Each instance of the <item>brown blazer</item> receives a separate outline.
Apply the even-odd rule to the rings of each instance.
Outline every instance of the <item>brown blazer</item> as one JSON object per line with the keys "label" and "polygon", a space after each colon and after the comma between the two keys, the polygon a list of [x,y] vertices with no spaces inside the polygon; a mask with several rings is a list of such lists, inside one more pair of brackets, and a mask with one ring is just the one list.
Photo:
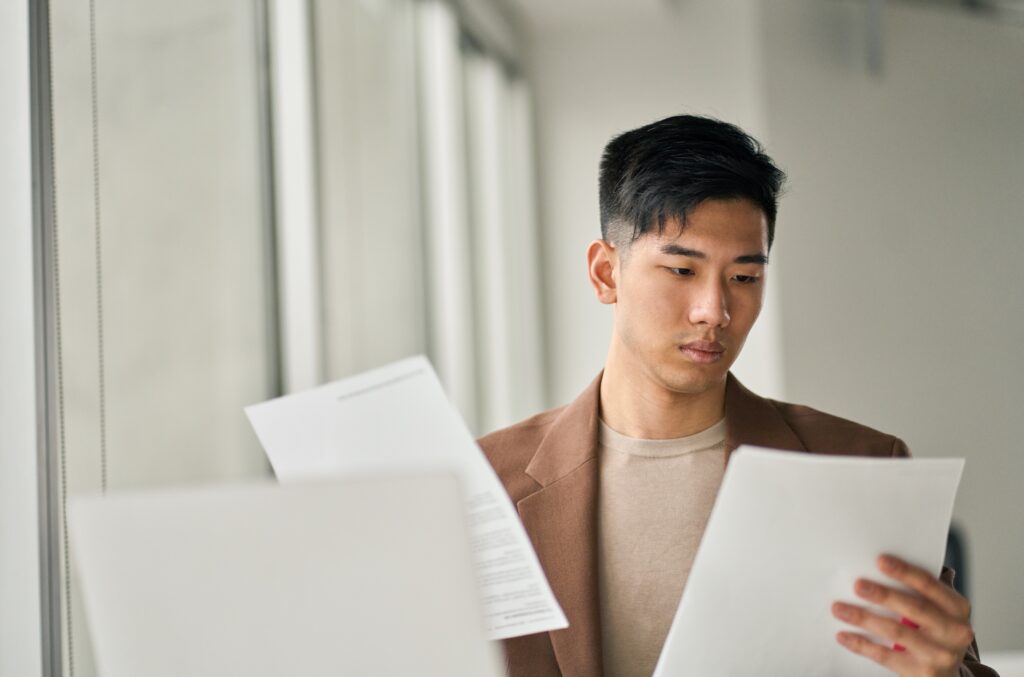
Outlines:
{"label": "brown blazer", "polygon": [[[540,414],[482,438],[479,442],[516,506],[554,592],[571,624],[566,629],[505,640],[508,675],[517,677],[602,677],[601,633],[597,579],[597,503],[598,481],[597,456],[600,376],[572,403]],[[807,407],[764,399],[747,390],[730,373],[726,389],[727,453],[744,444],[778,449],[818,453],[892,457],[909,456],[906,445],[897,438]],[[964,675],[988,676],[996,673],[978,664],[976,646],[971,647],[961,671]]]}

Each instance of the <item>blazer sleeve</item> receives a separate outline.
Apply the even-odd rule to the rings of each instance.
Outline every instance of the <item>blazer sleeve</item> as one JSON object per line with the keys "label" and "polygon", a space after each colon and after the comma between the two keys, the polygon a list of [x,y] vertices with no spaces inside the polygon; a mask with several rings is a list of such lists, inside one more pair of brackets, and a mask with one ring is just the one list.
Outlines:
{"label": "blazer sleeve", "polygon": [[[982,664],[980,660],[976,637],[971,643],[966,652],[959,669],[961,677],[999,677],[995,670]],[[895,458],[909,458],[910,454],[906,444],[901,440],[896,438],[893,443],[891,456]],[[944,566],[939,578],[944,583],[952,588],[956,571]]]}

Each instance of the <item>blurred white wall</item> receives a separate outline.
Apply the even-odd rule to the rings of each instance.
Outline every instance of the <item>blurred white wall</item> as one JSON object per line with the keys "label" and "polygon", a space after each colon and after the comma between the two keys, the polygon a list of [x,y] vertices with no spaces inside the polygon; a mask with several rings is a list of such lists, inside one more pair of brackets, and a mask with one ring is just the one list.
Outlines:
{"label": "blurred white wall", "polygon": [[1024,275],[1021,270],[1024,236],[1020,205],[1024,166],[1024,28],[912,3],[888,3],[883,19],[883,68],[876,76],[867,69],[865,8],[862,2],[777,1],[765,16],[769,131],[774,152],[790,174],[791,186],[780,212],[778,281],[782,285],[786,385],[790,397],[902,436],[917,456],[966,456],[967,463],[954,517],[966,530],[975,621],[982,649],[1024,649],[1024,491],[1024,420],[1018,411],[1024,398]]}
{"label": "blurred white wall", "polygon": [[0,674],[30,677],[41,674],[39,548],[36,457],[35,339],[30,131],[28,2],[1,2],[0,7],[0,99],[4,102],[0,109],[0,290],[0,425],[0,608]]}
{"label": "blurred white wall", "polygon": [[[577,395],[603,365],[611,329],[611,309],[597,302],[587,280],[585,257],[586,244],[600,236],[597,182],[600,153],[613,135],[676,113],[708,114],[735,123],[761,138],[765,127],[760,62],[760,4],[755,0],[693,0],[672,11],[668,5],[633,14],[610,13],[605,20],[580,16],[580,21],[535,25],[530,32],[528,47],[530,73],[535,92],[545,299],[549,405],[564,403]],[[778,299],[770,281],[768,303],[735,371],[747,385],[769,396],[782,396],[783,386],[779,348]]]}

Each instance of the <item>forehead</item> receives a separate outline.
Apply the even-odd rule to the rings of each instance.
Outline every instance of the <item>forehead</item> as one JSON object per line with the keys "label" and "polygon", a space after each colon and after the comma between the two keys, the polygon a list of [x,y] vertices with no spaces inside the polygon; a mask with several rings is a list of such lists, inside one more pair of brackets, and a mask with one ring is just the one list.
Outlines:
{"label": "forehead", "polygon": [[742,199],[727,200],[708,200],[701,203],[688,214],[685,224],[676,219],[669,220],[661,233],[653,232],[643,235],[630,246],[657,254],[666,244],[674,244],[713,255],[717,252],[738,255],[761,253],[767,254],[767,219],[762,209],[748,200]]}

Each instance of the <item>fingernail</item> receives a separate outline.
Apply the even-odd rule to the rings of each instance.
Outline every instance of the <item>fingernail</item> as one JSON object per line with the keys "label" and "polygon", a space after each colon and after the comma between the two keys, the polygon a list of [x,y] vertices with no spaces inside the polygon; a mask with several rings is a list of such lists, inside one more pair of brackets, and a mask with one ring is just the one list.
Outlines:
{"label": "fingernail", "polygon": [[833,614],[838,618],[842,620],[850,620],[852,616],[852,613],[850,609],[844,605],[837,604],[833,606]]}
{"label": "fingernail", "polygon": [[888,555],[884,555],[879,558],[879,567],[886,572],[895,572],[898,568],[898,563],[896,559]]}
{"label": "fingernail", "polygon": [[906,649],[903,645],[896,643],[893,646],[893,650],[897,652],[904,652],[907,650]]}

